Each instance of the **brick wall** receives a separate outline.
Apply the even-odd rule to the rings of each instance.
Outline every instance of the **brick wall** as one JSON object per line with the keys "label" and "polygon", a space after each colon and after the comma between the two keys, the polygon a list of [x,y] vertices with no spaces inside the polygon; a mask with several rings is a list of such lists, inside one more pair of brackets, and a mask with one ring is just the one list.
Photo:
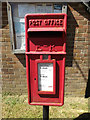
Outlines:
{"label": "brick wall", "polygon": [[[2,39],[2,3],[0,1],[0,96],[1,98],[2,90],[2,69],[1,71],[2,67],[2,62],[1,64],[2,60],[2,41],[1,43]],[[0,110],[1,110],[1,109],[0,108]]]}
{"label": "brick wall", "polygon": [[[90,24],[89,20],[90,16],[85,9],[85,6],[80,3],[70,3],[68,6],[68,20],[67,39],[67,49],[66,64],[65,69],[66,67],[65,76],[65,95],[78,96],[84,96],[87,84],[86,85],[88,78],[88,32],[88,24]],[[10,38],[8,21],[7,14],[6,3],[2,3],[2,14],[3,12],[2,21],[2,66],[3,66],[2,70],[3,88],[3,93],[7,92],[8,93],[22,94],[26,94],[27,92],[26,74],[25,59],[25,55],[20,54],[16,55],[15,56],[12,52]]]}
{"label": "brick wall", "polygon": [[1,73],[2,66],[1,61],[2,63],[2,49],[1,45],[2,35],[2,5],[0,1],[0,95],[2,90],[1,91],[1,86],[2,82],[1,84],[2,78],[2,71]]}
{"label": "brick wall", "polygon": [[23,93],[23,94],[27,92],[26,76],[25,60],[25,55],[14,55],[12,52],[10,39],[9,28],[8,21],[7,12],[7,8],[6,3],[2,3],[2,14],[3,12],[2,21],[2,26],[3,24],[2,29],[3,29],[2,32],[2,64],[3,66],[2,71],[3,87],[3,92],[12,93],[20,94]]}
{"label": "brick wall", "polygon": [[86,9],[84,5],[80,3],[70,3],[68,7],[68,21],[67,38],[67,49],[66,66],[66,72],[65,87],[65,91],[66,95],[79,96],[85,95],[85,90],[86,92],[87,83],[86,85],[88,78],[88,32],[88,27],[90,16]]}
{"label": "brick wall", "polygon": [[2,43],[1,40],[2,42],[2,5],[0,1],[0,119],[2,119],[2,70],[1,72],[2,68],[2,62],[1,64],[2,60],[2,45],[1,47]]}

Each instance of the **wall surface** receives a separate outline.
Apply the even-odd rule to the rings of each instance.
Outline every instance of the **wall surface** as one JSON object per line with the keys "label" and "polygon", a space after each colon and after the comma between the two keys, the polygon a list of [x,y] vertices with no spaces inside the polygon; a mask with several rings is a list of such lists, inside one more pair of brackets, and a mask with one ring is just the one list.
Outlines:
{"label": "wall surface", "polygon": [[0,1],[0,119],[2,119],[2,3]]}
{"label": "wall surface", "polygon": [[[85,96],[86,92],[88,77],[88,36],[90,32],[90,30],[88,33],[88,25],[90,25],[90,20],[89,22],[90,17],[89,13],[85,10],[85,6],[83,4],[79,3],[69,3],[68,6],[68,17],[67,40],[67,50],[66,48],[67,53],[66,57],[65,76],[65,95],[76,96]],[[18,54],[16,55],[12,53],[10,38],[8,21],[7,12],[7,7],[6,3],[2,3],[2,68],[3,66],[2,71],[3,89],[3,93],[8,93],[23,94],[27,94],[27,85],[26,76],[25,55],[23,54]]]}
{"label": "wall surface", "polygon": [[87,83],[88,79],[88,37],[89,33],[88,28],[90,17],[89,13],[86,10],[85,6],[83,4],[79,3],[70,3],[68,7],[68,21],[67,38],[67,49],[66,66],[66,71],[65,88],[66,94],[74,96],[81,96],[86,94]]}
{"label": "wall surface", "polygon": [[3,87],[3,92],[12,93],[18,94],[27,93],[27,89],[26,76],[26,70],[25,63],[26,65],[25,60],[25,55],[14,55],[12,52],[11,44],[10,40],[9,27],[7,13],[7,7],[6,3],[2,3],[2,29],[3,29],[2,32],[2,64],[3,66],[2,71]]}
{"label": "wall surface", "polygon": [[0,1],[0,96],[2,92],[2,3]]}

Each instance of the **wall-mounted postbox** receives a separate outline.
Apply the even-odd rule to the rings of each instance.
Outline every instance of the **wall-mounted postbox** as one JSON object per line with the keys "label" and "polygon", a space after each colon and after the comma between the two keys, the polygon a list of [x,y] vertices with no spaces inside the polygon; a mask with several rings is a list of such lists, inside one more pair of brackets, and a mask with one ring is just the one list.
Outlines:
{"label": "wall-mounted postbox", "polygon": [[48,14],[27,14],[25,17],[25,24],[26,44],[26,63],[27,75],[28,95],[28,101],[30,105],[46,105],[59,106],[63,105],[64,99],[64,83],[65,69],[65,65],[66,45],[66,34],[67,20],[67,16],[66,14],[58,13],[56,14],[52,13]]}

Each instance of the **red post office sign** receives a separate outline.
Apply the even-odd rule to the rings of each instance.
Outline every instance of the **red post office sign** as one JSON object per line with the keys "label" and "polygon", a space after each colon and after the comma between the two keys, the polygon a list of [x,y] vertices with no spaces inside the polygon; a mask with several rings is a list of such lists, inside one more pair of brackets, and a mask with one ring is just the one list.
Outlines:
{"label": "red post office sign", "polygon": [[27,75],[28,95],[28,103],[31,105],[39,105],[62,106],[64,103],[64,86],[65,70],[65,66],[66,46],[66,34],[67,20],[67,16],[66,14],[58,13],[52,13],[47,14],[27,14],[25,17],[25,26],[26,46],[26,65]]}

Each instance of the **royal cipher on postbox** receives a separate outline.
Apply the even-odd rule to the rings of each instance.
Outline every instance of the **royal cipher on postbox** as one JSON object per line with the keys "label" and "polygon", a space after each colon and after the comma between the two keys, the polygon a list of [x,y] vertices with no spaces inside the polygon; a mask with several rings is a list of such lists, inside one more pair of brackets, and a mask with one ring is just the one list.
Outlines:
{"label": "royal cipher on postbox", "polygon": [[26,57],[26,67],[27,75],[28,95],[28,101],[30,105],[38,105],[57,106],[62,106],[64,102],[64,86],[65,70],[65,66],[66,46],[66,37],[67,19],[67,15],[62,13],[49,13],[47,14],[27,14],[25,17],[25,29],[26,49],[26,53],[25,51]]}

